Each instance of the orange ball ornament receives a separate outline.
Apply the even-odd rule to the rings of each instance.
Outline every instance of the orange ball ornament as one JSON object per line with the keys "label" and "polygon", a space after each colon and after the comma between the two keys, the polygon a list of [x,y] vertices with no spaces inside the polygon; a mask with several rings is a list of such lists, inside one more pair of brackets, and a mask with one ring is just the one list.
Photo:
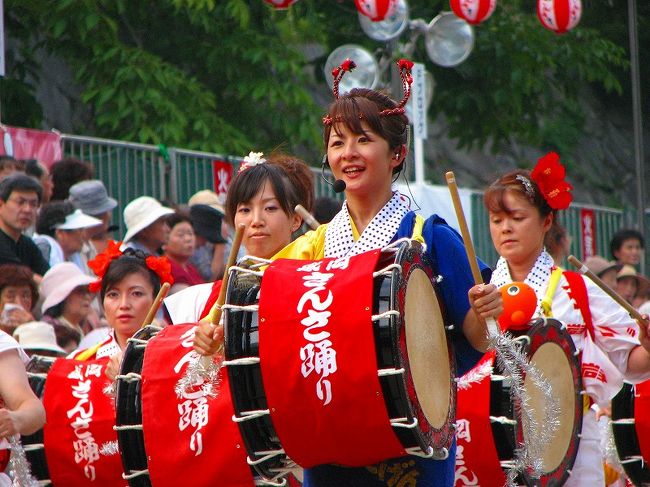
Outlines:
{"label": "orange ball ornament", "polygon": [[514,330],[526,330],[537,307],[537,298],[534,290],[528,285],[522,282],[512,282],[499,288],[502,297],[504,310],[498,319],[499,324],[504,331],[509,329]]}

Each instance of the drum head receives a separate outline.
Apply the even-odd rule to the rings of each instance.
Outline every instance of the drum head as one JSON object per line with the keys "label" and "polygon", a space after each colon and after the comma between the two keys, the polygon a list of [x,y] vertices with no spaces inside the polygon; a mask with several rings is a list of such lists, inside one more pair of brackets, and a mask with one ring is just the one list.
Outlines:
{"label": "drum head", "polygon": [[425,452],[431,448],[439,451],[443,448],[449,449],[454,436],[453,425],[455,421],[456,390],[454,357],[445,326],[444,312],[434,283],[433,268],[428,256],[416,242],[401,249],[396,258],[402,270],[395,308],[400,310],[401,316],[398,327],[401,366],[406,369],[405,384],[410,404],[410,413],[417,419],[420,448]]}
{"label": "drum head", "polygon": [[439,429],[443,427],[448,418],[451,392],[449,385],[451,370],[448,358],[448,351],[446,334],[442,312],[429,276],[421,269],[415,269],[411,273],[407,284],[405,306],[405,333],[411,371],[417,397],[425,417],[434,428]]}
{"label": "drum head", "polygon": [[[568,472],[573,465],[577,451],[582,420],[582,404],[580,392],[582,387],[579,364],[575,354],[576,349],[570,336],[559,321],[546,319],[536,322],[529,331],[528,335],[531,341],[528,353],[530,361],[550,384],[559,407],[559,426],[543,455],[542,480],[541,485],[554,485],[551,481],[558,479],[560,485],[568,476]],[[532,415],[538,425],[544,425],[545,420],[544,413],[545,402],[543,392],[536,387],[530,377],[525,377],[524,386],[530,398],[530,405],[532,409]],[[518,436],[522,435],[520,430]]]}

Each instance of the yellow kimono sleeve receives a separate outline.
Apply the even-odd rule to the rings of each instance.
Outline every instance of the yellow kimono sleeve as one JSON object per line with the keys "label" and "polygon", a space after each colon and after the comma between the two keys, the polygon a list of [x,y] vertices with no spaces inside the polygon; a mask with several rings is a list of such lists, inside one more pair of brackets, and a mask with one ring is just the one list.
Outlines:
{"label": "yellow kimono sleeve", "polygon": [[310,231],[300,237],[285,247],[272,257],[272,261],[281,258],[305,260],[316,260],[324,258],[325,236],[327,225],[324,224],[319,226],[316,230]]}

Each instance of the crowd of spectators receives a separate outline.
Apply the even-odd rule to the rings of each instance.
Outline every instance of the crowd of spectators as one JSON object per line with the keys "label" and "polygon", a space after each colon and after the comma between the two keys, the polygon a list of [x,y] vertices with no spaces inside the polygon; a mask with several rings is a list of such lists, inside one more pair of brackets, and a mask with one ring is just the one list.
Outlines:
{"label": "crowd of spectators", "polygon": [[110,195],[102,181],[94,178],[92,165],[70,157],[54,163],[49,169],[36,160],[20,161],[4,156],[0,160],[0,329],[12,335],[27,349],[54,356],[70,353],[82,344],[87,347],[105,337],[106,323],[98,297],[89,291],[89,285],[97,278],[86,263],[106,249],[110,240],[122,241],[122,248],[138,249],[152,255],[165,255],[170,259],[175,283],[170,292],[175,292],[189,286],[220,279],[223,275],[227,253],[231,242],[231,231],[224,221],[223,201],[211,190],[198,191],[185,205],[166,206],[151,196],[143,196],[126,203],[122,216],[126,232],[122,235],[117,234],[118,226],[112,223],[118,201]]}

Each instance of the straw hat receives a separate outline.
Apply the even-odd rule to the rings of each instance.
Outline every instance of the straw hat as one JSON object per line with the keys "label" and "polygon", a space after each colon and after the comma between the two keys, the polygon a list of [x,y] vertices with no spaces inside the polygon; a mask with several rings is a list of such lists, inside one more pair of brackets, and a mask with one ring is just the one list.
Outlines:
{"label": "straw hat", "polygon": [[64,301],[73,290],[79,286],[88,285],[98,279],[85,274],[74,264],[70,262],[63,262],[55,265],[48,270],[43,277],[40,286],[39,291],[44,300],[41,306],[41,311],[44,312],[50,308],[59,304]]}
{"label": "straw hat", "polygon": [[154,198],[147,196],[142,196],[131,201],[125,208],[123,214],[127,231],[123,239],[124,244],[128,242],[140,232],[155,222],[162,217],[174,213],[174,210],[164,206]]}
{"label": "straw hat", "polygon": [[215,192],[211,190],[206,189],[196,192],[188,201],[188,206],[199,205],[206,205],[211,207],[219,211],[223,215],[225,215],[225,210],[221,199]]}
{"label": "straw hat", "polygon": [[118,203],[115,199],[108,196],[106,188],[101,180],[86,180],[77,183],[70,187],[68,200],[78,209],[82,210],[86,215],[100,215],[106,212],[111,211],[116,207]]}
{"label": "straw hat", "polygon": [[23,349],[27,351],[42,350],[53,352],[63,355],[67,353],[57,343],[54,327],[50,324],[42,321],[31,321],[18,326],[14,331],[13,335]]}
{"label": "straw hat", "polygon": [[613,261],[608,261],[604,258],[598,255],[594,255],[585,259],[584,264],[595,274],[599,277],[602,277],[603,274],[610,270],[615,269],[617,272],[621,270],[622,264],[619,264]]}
{"label": "straw hat", "polygon": [[644,276],[638,273],[633,266],[625,264],[627,265],[623,265],[617,275],[617,280],[620,280],[624,278],[634,278],[637,283],[637,296],[645,294],[650,286],[650,281]]}

